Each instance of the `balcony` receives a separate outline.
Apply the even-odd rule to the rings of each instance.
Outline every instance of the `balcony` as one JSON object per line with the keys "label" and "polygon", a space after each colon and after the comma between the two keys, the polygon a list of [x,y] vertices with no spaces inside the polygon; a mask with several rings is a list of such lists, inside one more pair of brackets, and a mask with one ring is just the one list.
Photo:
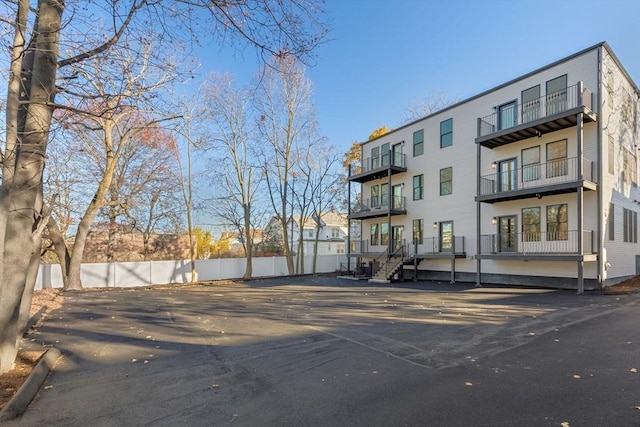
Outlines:
{"label": "balcony", "polygon": [[593,181],[594,171],[594,163],[587,159],[583,159],[582,166],[582,178],[578,173],[578,158],[567,158],[550,161],[546,163],[529,165],[519,168],[487,175],[480,177],[480,193],[475,199],[480,202],[491,203],[536,197],[540,198],[549,195],[575,192],[581,187],[587,190],[596,190],[597,186]]}
{"label": "balcony", "polygon": [[350,165],[349,170],[349,180],[354,182],[363,183],[367,182],[399,173],[407,172],[406,163],[406,155],[397,153],[390,151],[387,156],[376,157],[364,159],[359,165]]}
{"label": "balcony", "polygon": [[596,114],[592,111],[593,95],[590,90],[584,87],[583,82],[579,83],[564,90],[548,94],[539,98],[534,99],[524,104],[514,102],[500,107],[492,114],[478,119],[478,136],[475,142],[491,149],[508,144],[560,130],[576,126],[578,113],[584,113],[584,122],[596,122]]}
{"label": "balcony", "polygon": [[352,206],[348,218],[351,219],[364,219],[398,215],[406,215],[406,197],[402,196],[394,196],[390,198],[392,202],[390,205],[387,201],[383,201],[380,199],[367,199]]}
{"label": "balcony", "polygon": [[453,258],[466,258],[465,241],[464,236],[443,236],[444,238],[434,237],[419,239],[410,244],[407,251],[410,256],[419,259],[433,259],[444,258],[448,259]]}
{"label": "balcony", "polygon": [[597,257],[593,252],[594,233],[590,230],[582,231],[583,250],[579,252],[578,243],[579,231],[575,230],[567,231],[519,233],[489,234],[480,236],[480,252],[476,257],[480,259],[510,259],[533,260],[570,261],[595,261]]}

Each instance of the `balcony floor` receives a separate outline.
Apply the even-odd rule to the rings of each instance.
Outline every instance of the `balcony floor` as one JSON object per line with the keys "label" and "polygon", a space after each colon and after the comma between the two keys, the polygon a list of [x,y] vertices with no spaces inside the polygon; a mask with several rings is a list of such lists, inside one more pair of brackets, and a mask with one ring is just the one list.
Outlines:
{"label": "balcony floor", "polygon": [[593,262],[598,259],[598,254],[577,254],[573,253],[561,254],[535,254],[504,252],[502,253],[480,254],[475,256],[477,259],[484,260],[509,260],[532,261],[574,261]]}
{"label": "balcony floor", "polygon": [[584,113],[584,122],[595,122],[597,115],[588,108],[584,106],[580,106],[551,116],[546,116],[536,120],[494,132],[484,136],[476,138],[476,143],[489,148],[493,149],[504,145],[539,136],[552,132],[576,126],[578,113]]}
{"label": "balcony floor", "polygon": [[582,188],[585,190],[595,191],[597,188],[597,184],[587,180],[579,180],[575,181],[565,182],[539,187],[526,188],[509,191],[498,192],[474,197],[477,202],[492,203],[531,198],[537,197],[541,197],[559,194],[576,193],[578,188]]}
{"label": "balcony floor", "polygon": [[353,175],[348,178],[349,181],[360,183],[364,183],[400,173],[406,172],[408,168],[401,166],[389,165],[391,166],[385,166],[363,172]]}
{"label": "balcony floor", "polygon": [[393,216],[400,215],[406,215],[407,212],[406,209],[395,209],[371,208],[373,209],[364,210],[354,213],[348,215],[348,219],[352,220],[359,219],[367,219],[374,218],[385,217],[389,215]]}
{"label": "balcony floor", "polygon": [[448,252],[437,252],[435,253],[419,253],[415,255],[415,258],[419,260],[430,259],[441,259],[462,258],[466,258],[466,252],[458,252],[454,253]]}

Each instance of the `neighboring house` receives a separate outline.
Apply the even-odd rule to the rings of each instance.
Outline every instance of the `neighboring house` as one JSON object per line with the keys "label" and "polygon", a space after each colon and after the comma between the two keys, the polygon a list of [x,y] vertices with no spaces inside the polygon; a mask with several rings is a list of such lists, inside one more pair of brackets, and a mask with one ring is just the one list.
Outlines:
{"label": "neighboring house", "polygon": [[386,280],[399,276],[429,279],[546,286],[562,288],[593,289],[614,284],[640,272],[640,247],[638,243],[638,215],[640,204],[637,169],[640,125],[640,91],[606,43],[600,43],[362,144],[361,170],[348,176],[351,183],[362,183],[362,201],[351,205],[349,220],[361,221],[362,239],[353,241],[348,255],[370,265],[377,279]]}
{"label": "neighboring house", "polygon": [[[345,247],[345,241],[348,231],[348,223],[346,215],[334,212],[323,212],[319,218],[313,217],[307,219],[302,226],[303,248],[304,254],[309,256],[314,254],[316,235],[318,232],[318,238],[317,255],[343,254],[346,252]],[[287,229],[289,242],[293,252],[297,254],[298,250],[301,228],[300,226],[301,218],[298,216],[289,217]],[[282,248],[284,246],[283,239],[282,225],[278,219],[274,217],[269,223],[265,229],[265,235],[269,236],[270,240]]]}

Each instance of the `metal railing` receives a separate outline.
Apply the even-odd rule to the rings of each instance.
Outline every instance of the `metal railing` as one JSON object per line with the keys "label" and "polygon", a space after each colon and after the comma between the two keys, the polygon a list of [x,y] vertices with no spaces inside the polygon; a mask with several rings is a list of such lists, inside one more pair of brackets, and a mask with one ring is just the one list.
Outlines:
{"label": "metal railing", "polygon": [[[497,254],[501,253],[508,254],[579,254],[578,241],[579,230],[570,230],[566,231],[540,232],[489,234],[480,236],[480,254]],[[594,233],[590,230],[583,230],[583,254],[589,254],[593,253],[593,239]]]}
{"label": "metal railing", "polygon": [[593,169],[594,163],[590,160],[583,158],[582,167],[582,177],[578,177],[578,157],[553,160],[548,162],[529,165],[503,172],[498,172],[480,177],[480,195],[486,195],[523,189],[536,188],[543,187],[564,182],[569,182],[584,179],[592,182],[594,176]]}
{"label": "metal railing", "polygon": [[373,171],[386,169],[391,166],[405,168],[406,166],[406,154],[396,153],[390,150],[387,155],[381,155],[377,157],[371,157],[363,159],[358,163],[350,164],[350,172],[351,176],[366,173]]}
{"label": "metal railing", "polygon": [[417,243],[414,239],[414,245],[418,248],[413,251],[418,254],[462,253],[465,253],[465,236],[453,236],[450,238],[445,238],[441,239],[438,237],[430,237],[417,240]]}
{"label": "metal railing", "polygon": [[525,103],[514,103],[495,112],[487,116],[478,119],[479,124],[478,128],[479,138],[487,135],[519,125],[534,121],[544,117],[552,116],[577,107],[582,106],[592,109],[593,97],[592,92],[584,86],[582,82],[580,82],[561,91],[554,92],[529,101]]}
{"label": "metal railing", "polygon": [[351,214],[353,214],[375,210],[380,210],[384,211],[391,210],[406,210],[406,196],[391,196],[391,204],[389,204],[389,200],[382,200],[382,198],[378,198],[366,199],[351,206]]}

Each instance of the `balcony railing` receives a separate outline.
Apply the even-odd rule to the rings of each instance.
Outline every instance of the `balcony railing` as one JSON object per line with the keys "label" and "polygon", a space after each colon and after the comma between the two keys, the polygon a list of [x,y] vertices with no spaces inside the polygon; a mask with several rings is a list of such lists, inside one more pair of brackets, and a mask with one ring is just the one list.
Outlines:
{"label": "balcony railing", "polygon": [[365,158],[361,162],[352,164],[350,166],[350,170],[351,176],[365,174],[376,171],[384,170],[390,167],[406,168],[406,154],[396,153],[389,151],[388,155],[383,155],[376,157]]}
{"label": "balcony railing", "polygon": [[563,90],[551,93],[529,101],[525,103],[514,103],[508,106],[499,108],[498,111],[479,119],[478,137],[486,136],[513,127],[535,121],[542,118],[556,115],[575,108],[583,106],[592,109],[592,92],[588,89],[581,82]]}
{"label": "balcony railing", "polygon": [[593,165],[592,161],[583,158],[582,167],[582,177],[578,176],[578,157],[553,160],[548,162],[529,165],[520,168],[494,173],[480,177],[480,196],[526,189],[538,188],[566,182],[570,182],[582,180],[593,181]]}
{"label": "balcony railing", "polygon": [[403,210],[406,210],[406,196],[391,196],[391,205],[390,207],[388,201],[384,201],[380,198],[366,199],[351,206],[351,214],[365,213],[375,211]]}
{"label": "balcony railing", "polygon": [[[490,234],[480,236],[481,249],[480,254],[579,254],[578,241],[579,231],[575,230],[567,231],[541,232]],[[589,254],[593,253],[593,231],[589,230],[582,231],[583,241],[583,254]]]}
{"label": "balcony railing", "polygon": [[[465,253],[465,240],[464,236],[443,236],[443,238],[435,237],[431,237],[415,240],[411,246],[411,254],[424,255],[440,254]],[[416,248],[416,242],[417,244],[417,251]]]}

